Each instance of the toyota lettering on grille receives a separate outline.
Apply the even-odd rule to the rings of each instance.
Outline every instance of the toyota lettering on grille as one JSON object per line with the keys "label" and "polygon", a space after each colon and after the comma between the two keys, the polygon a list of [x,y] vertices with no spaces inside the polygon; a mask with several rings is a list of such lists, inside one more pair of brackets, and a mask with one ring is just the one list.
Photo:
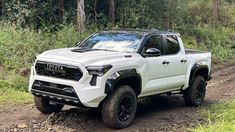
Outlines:
{"label": "toyota lettering on grille", "polygon": [[64,73],[65,72],[63,68],[63,66],[49,63],[50,64],[45,65],[48,67],[45,67],[49,70],[57,72]]}

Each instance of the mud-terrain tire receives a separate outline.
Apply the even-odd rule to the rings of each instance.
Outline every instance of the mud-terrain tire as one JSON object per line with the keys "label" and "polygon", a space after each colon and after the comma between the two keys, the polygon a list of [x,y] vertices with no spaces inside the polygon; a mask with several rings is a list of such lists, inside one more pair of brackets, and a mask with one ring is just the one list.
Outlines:
{"label": "mud-terrain tire", "polygon": [[130,86],[126,85],[122,85],[117,88],[117,90],[110,95],[108,97],[103,103],[102,106],[102,119],[105,125],[106,125],[112,128],[119,129],[127,127],[131,124],[135,116],[136,111],[137,107],[137,96],[135,92]]}
{"label": "mud-terrain tire", "polygon": [[186,106],[193,106],[197,107],[201,106],[204,101],[206,90],[206,82],[204,78],[202,76],[198,75],[199,76],[196,76],[193,82],[185,92],[184,90],[184,98]]}
{"label": "mud-terrain tire", "polygon": [[54,112],[60,112],[61,110],[64,106],[65,105],[59,104],[54,104],[56,103],[51,104],[49,100],[45,98],[36,96],[34,96],[34,102],[37,109],[42,113],[46,114],[50,114]]}

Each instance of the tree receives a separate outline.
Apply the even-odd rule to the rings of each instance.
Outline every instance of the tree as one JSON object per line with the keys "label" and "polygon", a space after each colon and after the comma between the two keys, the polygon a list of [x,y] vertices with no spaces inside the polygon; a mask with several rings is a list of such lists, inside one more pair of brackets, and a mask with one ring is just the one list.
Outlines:
{"label": "tree", "polygon": [[223,2],[222,0],[213,0],[213,22],[214,24],[218,24],[219,21],[221,16],[221,11],[223,4],[222,6]]}
{"label": "tree", "polygon": [[58,1],[59,3],[59,11],[61,23],[65,20],[62,19],[64,19],[64,15],[65,11],[64,6],[64,0],[60,0]]}
{"label": "tree", "polygon": [[3,8],[3,5],[4,1],[2,0],[0,0],[0,16],[4,15],[3,14],[2,12]]}
{"label": "tree", "polygon": [[111,19],[112,23],[115,23],[116,18],[115,13],[115,8],[116,10],[115,5],[116,5],[115,0],[109,0],[109,18]]}
{"label": "tree", "polygon": [[77,27],[79,31],[81,31],[85,29],[85,15],[84,4],[84,0],[77,0]]}

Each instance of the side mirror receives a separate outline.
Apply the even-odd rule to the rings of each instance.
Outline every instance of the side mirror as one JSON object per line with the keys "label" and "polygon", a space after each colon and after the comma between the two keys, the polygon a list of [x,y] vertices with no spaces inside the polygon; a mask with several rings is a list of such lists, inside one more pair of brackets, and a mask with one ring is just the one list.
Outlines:
{"label": "side mirror", "polygon": [[148,49],[147,49],[144,55],[146,57],[156,57],[161,55],[162,54],[160,50],[156,48],[150,48]]}

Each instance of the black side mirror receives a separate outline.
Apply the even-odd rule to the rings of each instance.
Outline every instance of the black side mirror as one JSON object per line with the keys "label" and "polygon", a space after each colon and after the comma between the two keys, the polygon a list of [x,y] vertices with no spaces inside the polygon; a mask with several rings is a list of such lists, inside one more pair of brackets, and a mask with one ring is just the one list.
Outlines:
{"label": "black side mirror", "polygon": [[160,50],[156,48],[149,48],[149,50],[148,48],[144,54],[145,57],[156,57],[161,55],[162,54]]}

